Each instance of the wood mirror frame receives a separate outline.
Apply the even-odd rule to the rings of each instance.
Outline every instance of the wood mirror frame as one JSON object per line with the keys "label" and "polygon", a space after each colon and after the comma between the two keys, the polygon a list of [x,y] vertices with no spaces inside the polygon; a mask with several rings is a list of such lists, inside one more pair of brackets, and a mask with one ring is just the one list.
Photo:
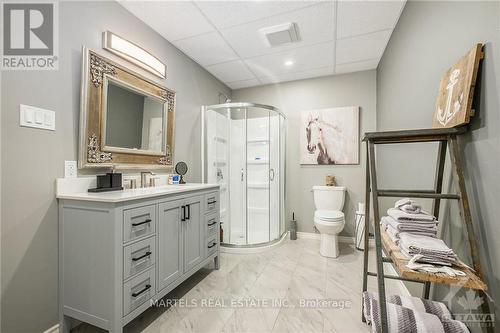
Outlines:
{"label": "wood mirror frame", "polygon": [[[84,47],[83,52],[81,100],[79,146],[79,168],[86,168],[147,169],[159,168],[166,169],[172,169],[175,107],[175,92],[95,52]],[[165,141],[164,156],[140,154],[131,149],[127,152],[106,151],[103,146],[105,129],[102,127],[106,124],[103,118],[104,108],[103,102],[105,85],[103,84],[106,76],[112,77],[148,94],[156,97],[167,103]]]}

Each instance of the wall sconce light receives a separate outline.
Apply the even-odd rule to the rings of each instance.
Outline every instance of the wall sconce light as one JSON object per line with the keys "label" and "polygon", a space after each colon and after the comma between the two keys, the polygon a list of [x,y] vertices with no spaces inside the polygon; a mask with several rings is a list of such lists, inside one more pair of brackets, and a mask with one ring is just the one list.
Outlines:
{"label": "wall sconce light", "polygon": [[162,78],[166,78],[166,65],[153,55],[137,45],[109,31],[105,31],[103,34],[103,48],[129,61],[154,74]]}

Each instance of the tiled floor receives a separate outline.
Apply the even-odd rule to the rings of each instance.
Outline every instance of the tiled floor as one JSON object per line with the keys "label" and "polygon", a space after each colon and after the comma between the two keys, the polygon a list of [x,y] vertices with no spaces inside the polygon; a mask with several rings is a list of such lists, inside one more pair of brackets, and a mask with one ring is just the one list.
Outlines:
{"label": "tiled floor", "polygon": [[[232,254],[221,254],[221,269],[217,271],[210,268],[203,269],[167,296],[171,299],[175,298],[181,301],[175,306],[152,308],[125,327],[125,332],[255,332],[370,332],[369,328],[361,320],[362,252],[355,250],[353,245],[341,244],[341,256],[337,259],[330,259],[319,256],[319,240],[300,239],[296,241],[287,241],[282,245],[265,253],[244,255]],[[399,282],[388,280],[386,284],[388,293],[401,293],[401,286]],[[369,278],[369,290],[376,290],[376,278]],[[88,327],[81,327],[76,331],[80,333],[96,331]],[[374,266],[374,258],[370,261],[370,266]],[[318,304],[322,299],[324,304]]]}

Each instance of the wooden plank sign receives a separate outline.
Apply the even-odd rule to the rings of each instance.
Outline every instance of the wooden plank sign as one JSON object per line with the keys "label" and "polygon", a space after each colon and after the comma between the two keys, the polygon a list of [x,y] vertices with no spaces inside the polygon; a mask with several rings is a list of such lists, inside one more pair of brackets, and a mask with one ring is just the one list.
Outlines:
{"label": "wooden plank sign", "polygon": [[479,64],[484,55],[483,50],[483,44],[478,44],[450,68],[444,74],[441,80],[439,91],[437,98],[433,121],[433,128],[447,128],[460,126],[469,123],[470,118],[473,114],[473,110],[471,109]]}

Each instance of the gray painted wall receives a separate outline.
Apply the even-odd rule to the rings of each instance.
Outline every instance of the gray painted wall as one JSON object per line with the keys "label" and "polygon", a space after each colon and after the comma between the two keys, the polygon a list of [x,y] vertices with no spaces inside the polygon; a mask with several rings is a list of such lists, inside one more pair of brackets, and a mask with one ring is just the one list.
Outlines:
{"label": "gray painted wall", "polygon": [[365,156],[365,146],[360,147],[360,165],[326,166],[312,166],[300,165],[299,156],[299,133],[300,111],[323,108],[349,106],[360,106],[360,134],[362,138],[364,132],[375,130],[376,124],[375,108],[376,104],[376,74],[374,70],[344,75],[325,77],[243,89],[233,91],[233,101],[240,101],[253,102],[274,105],[281,109],[286,115],[288,120],[287,141],[287,190],[287,220],[291,219],[291,212],[294,211],[298,220],[298,230],[306,232],[314,232],[313,225],[314,204],[311,190],[313,185],[323,185],[325,181],[325,176],[331,174],[335,175],[339,184],[347,187],[348,191],[344,208],[346,215],[346,226],[341,235],[353,236],[355,228],[355,218],[354,213],[357,208],[358,202],[364,202]]}
{"label": "gray painted wall", "polygon": [[[101,50],[101,32],[110,30],[139,44],[163,60],[168,65],[168,77],[166,81],[158,81],[177,91],[176,129],[174,159],[186,161],[191,169],[187,176],[188,181],[201,181],[199,157],[200,153],[200,105],[218,103],[218,91],[230,96],[230,90],[152,30],[115,2],[86,2],[60,2],[60,69],[56,71],[37,71],[3,72],[1,79],[1,115],[2,187],[1,232],[2,332],[42,332],[57,323],[57,282],[58,230],[54,180],[63,176],[63,160],[76,160],[77,154],[81,58],[81,46],[85,45],[96,50]],[[19,107],[21,103],[54,110],[56,114],[56,132],[19,128]],[[116,61],[120,61],[109,54]]]}
{"label": "gray painted wall", "polygon": [[[500,256],[499,222],[500,210],[497,200],[500,196],[499,81],[500,75],[499,36],[499,2],[431,2],[409,1],[406,6],[388,45],[378,69],[377,84],[377,124],[379,130],[390,130],[428,128],[432,126],[432,117],[440,79],[444,71],[478,42],[486,43],[485,56],[479,80],[480,86],[476,116],[472,120],[469,133],[463,137],[466,164],[467,189],[471,203],[473,217],[477,223],[476,231],[490,296],[495,300],[500,300]],[[380,186],[387,187],[432,188],[436,151],[434,144],[414,145],[405,151],[400,145],[377,150]],[[457,213],[457,204],[442,205],[443,238],[467,260],[467,244]],[[449,291],[442,287],[435,290],[434,298],[442,299]],[[455,303],[453,308],[456,313],[463,313],[464,309]],[[498,310],[495,317],[500,317]]]}

